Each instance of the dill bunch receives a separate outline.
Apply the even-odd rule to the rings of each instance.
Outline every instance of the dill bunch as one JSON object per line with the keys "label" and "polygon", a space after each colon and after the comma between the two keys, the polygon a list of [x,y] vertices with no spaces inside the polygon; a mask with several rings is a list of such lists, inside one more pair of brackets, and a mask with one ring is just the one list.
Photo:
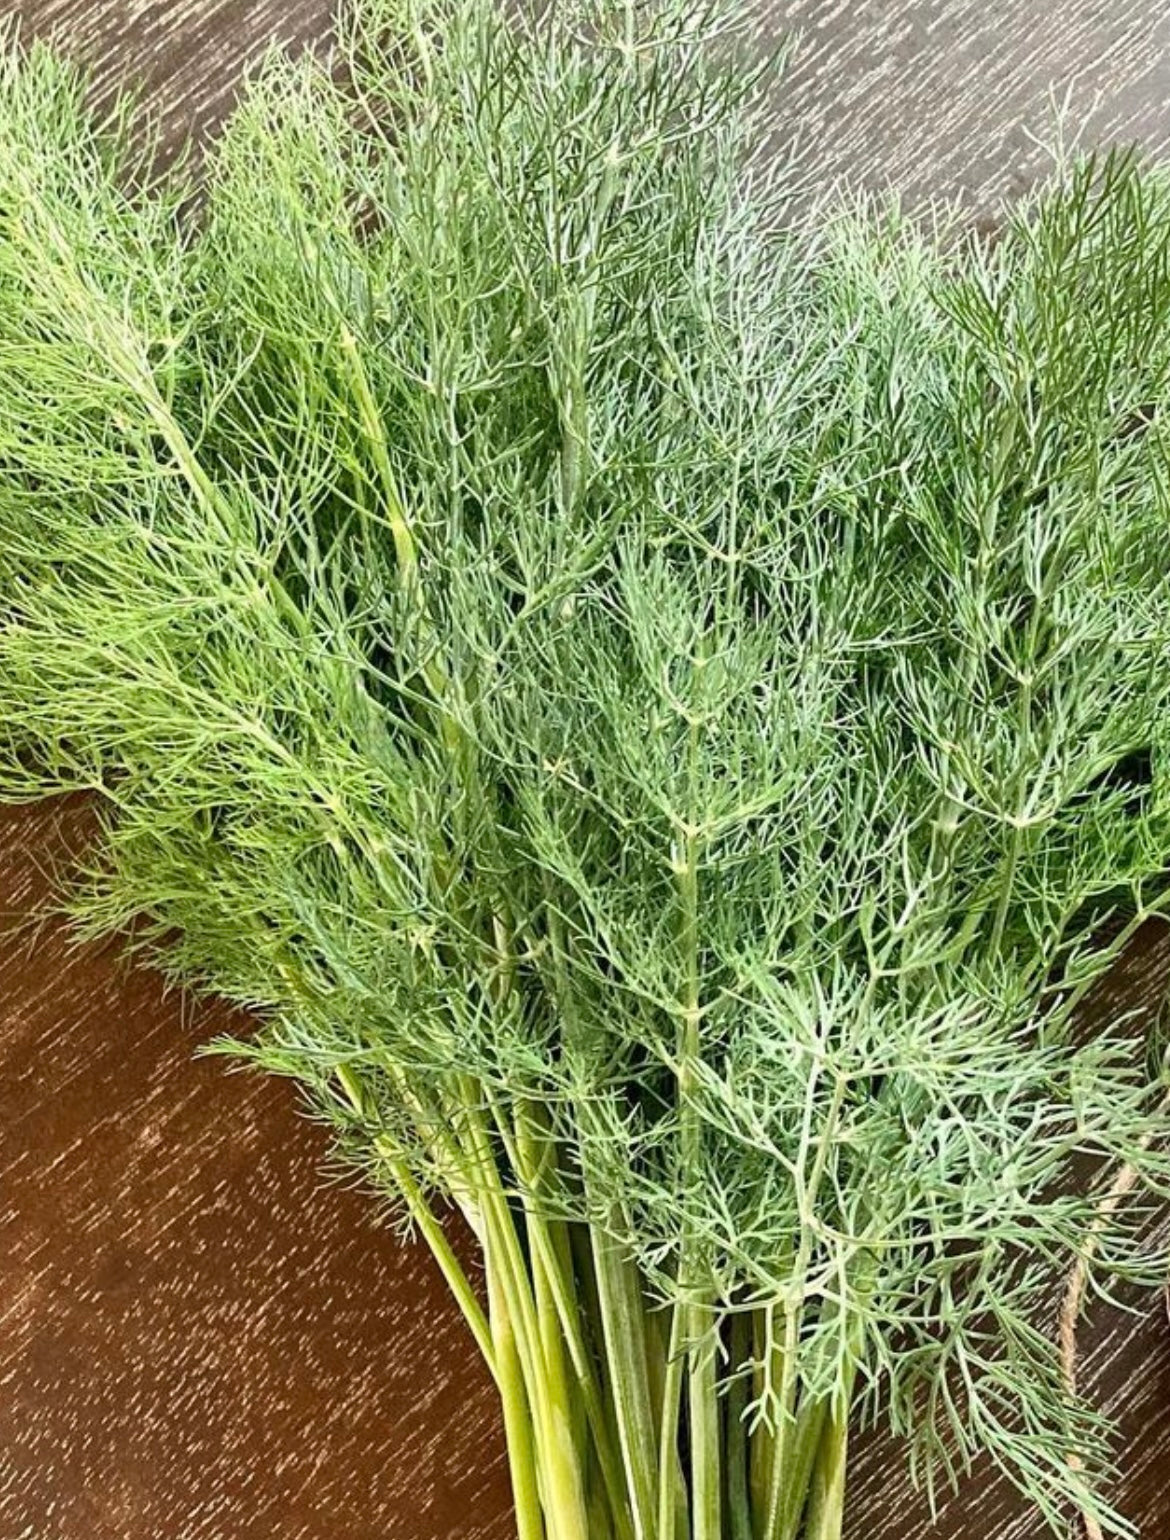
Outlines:
{"label": "dill bunch", "polygon": [[[224,1049],[298,1081],[340,1145],[431,1245],[500,1388],[520,1540],[838,1540],[851,1415],[884,1415],[931,1486],[989,1455],[1058,1527],[1071,1507],[1122,1531],[1101,1491],[1108,1431],[1071,1390],[1044,1320],[1054,1282],[1076,1261],[1081,1294],[1161,1273],[1140,1238],[1147,1203],[1102,1202],[1118,1165],[1148,1198],[1166,1192],[1164,1071],[1132,1020],[1085,1032],[1078,1007],[1140,923],[1166,911],[1170,829],[1166,395],[1170,368],[1170,179],[1124,155],[1071,164],[1011,216],[994,245],[865,204],[813,202],[783,166],[761,160],[773,63],[756,66],[752,30],[718,5],[581,3],[506,19],[491,0],[360,0],[330,61],[273,57],[251,83],[199,180],[156,175],[132,110],[92,115],[76,73],[42,49],[6,45],[0,70],[0,793],[14,800],[85,789],[101,807],[101,835],[68,900],[85,932],[126,932],[179,979],[253,1008],[257,1034]],[[448,1204],[461,1211],[483,1252],[484,1293],[467,1277],[442,1227]]]}

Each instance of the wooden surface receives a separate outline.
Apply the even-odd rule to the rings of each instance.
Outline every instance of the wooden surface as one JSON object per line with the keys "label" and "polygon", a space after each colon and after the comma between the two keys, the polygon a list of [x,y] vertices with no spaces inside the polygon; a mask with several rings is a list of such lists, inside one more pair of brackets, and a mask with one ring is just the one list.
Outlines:
{"label": "wooden surface", "polygon": [[[191,1058],[196,1045],[225,1024],[211,1007],[191,1008],[103,948],[73,948],[59,924],[20,928],[47,891],[49,869],[83,836],[84,809],[0,810],[0,1142],[0,1540],[511,1540],[508,1494],[493,1394],[426,1254],[378,1225],[366,1196],[322,1183],[323,1139],[297,1113],[291,1090]],[[780,139],[798,129],[825,174],[901,186],[911,198],[959,195],[984,211],[1043,170],[1053,91],[1090,142],[1136,137],[1157,150],[1170,136],[1170,2],[1161,0],[793,0],[771,6],[772,25],[801,24],[805,40],[777,106]],[[327,0],[25,0],[14,9],[32,29],[54,32],[104,78],[141,79],[174,138],[210,129],[229,101],[242,67],[273,37],[312,43],[327,35]],[[1132,1315],[1097,1309],[1087,1338],[1086,1390],[1119,1418],[1120,1503],[1147,1540],[1170,1540],[1170,1327],[1156,1301]],[[878,1434],[861,1436],[850,1509],[851,1540],[1034,1540],[1038,1525],[986,1471],[941,1507],[937,1528],[906,1482],[899,1450]],[[1155,1002],[1170,982],[1170,942],[1147,935],[1098,1006],[1103,1013]]]}

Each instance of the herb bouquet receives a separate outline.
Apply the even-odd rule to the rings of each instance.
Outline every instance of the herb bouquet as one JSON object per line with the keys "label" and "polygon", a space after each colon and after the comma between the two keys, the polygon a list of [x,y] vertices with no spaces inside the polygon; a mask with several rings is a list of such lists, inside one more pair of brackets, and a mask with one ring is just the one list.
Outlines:
{"label": "herb bouquet", "polygon": [[[1116,1187],[1166,1188],[1161,1068],[1132,1022],[1086,1034],[1077,1007],[1138,925],[1167,906],[1170,688],[1170,178],[1121,156],[1069,167],[1009,219],[994,245],[873,208],[818,204],[762,155],[770,75],[731,14],[688,4],[559,4],[534,19],[504,17],[490,0],[361,0],[329,61],[272,59],[252,83],[199,181],[156,176],[129,108],[89,115],[78,78],[45,51],[7,45],[0,68],[0,789],[12,799],[88,789],[104,811],[100,841],[70,900],[87,932],[127,931],[180,979],[256,1008],[257,1035],[229,1050],[299,1081],[340,1142],[431,1246],[499,1386],[521,1540],[838,1540],[851,1412],[882,1412],[933,1484],[985,1450],[1058,1526],[1071,1506],[1105,1527],[1103,1432],[1049,1341],[1050,1286],[1075,1264],[1080,1299],[1112,1277],[1158,1276]],[[484,1286],[465,1273],[443,1225],[453,1204],[481,1248]]]}

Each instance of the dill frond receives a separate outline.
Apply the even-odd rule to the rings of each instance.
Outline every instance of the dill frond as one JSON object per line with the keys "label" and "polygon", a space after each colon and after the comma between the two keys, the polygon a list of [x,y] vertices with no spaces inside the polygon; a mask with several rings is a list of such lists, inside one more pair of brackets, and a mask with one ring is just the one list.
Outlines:
{"label": "dill frond", "polygon": [[[4,50],[0,82],[0,795],[93,791],[103,810],[102,839],[68,900],[85,931],[127,931],[177,978],[255,1009],[256,1036],[224,1048],[301,1083],[341,1144],[433,1246],[501,1389],[522,1540],[838,1540],[851,1407],[885,1414],[930,1484],[989,1454],[1057,1527],[1071,1504],[1121,1533],[1105,1498],[1106,1428],[1073,1392],[1040,1311],[1074,1258],[1080,1293],[1161,1272],[1140,1241],[1143,1203],[1100,1205],[1118,1165],[1147,1196],[1167,1190],[1164,1089],[1129,1018],[1085,1032],[1079,1006],[1141,923],[1166,911],[1170,824],[1167,518],[1170,178],[1117,153],[1070,165],[1012,215],[994,247],[869,205],[794,197],[787,172],[760,161],[771,65],[748,67],[753,34],[719,6],[572,4],[506,20],[490,0],[360,0],[331,61],[274,55],[251,84],[208,164],[196,215],[183,176],[148,176],[123,109],[95,121],[77,75],[42,48]],[[486,1307],[443,1237],[443,1204],[461,1208],[484,1250]]]}

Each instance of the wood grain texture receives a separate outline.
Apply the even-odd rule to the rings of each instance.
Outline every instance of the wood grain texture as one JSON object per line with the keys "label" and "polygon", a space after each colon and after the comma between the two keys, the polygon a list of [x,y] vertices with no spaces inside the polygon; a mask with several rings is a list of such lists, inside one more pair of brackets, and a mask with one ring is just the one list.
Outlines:
{"label": "wood grain texture", "polygon": [[509,1499],[490,1383],[421,1246],[405,1246],[378,1218],[368,1196],[337,1186],[322,1191],[323,1139],[295,1110],[291,1089],[254,1075],[226,1074],[223,1060],[192,1060],[196,1045],[232,1024],[225,1011],[185,1005],[145,971],[130,971],[111,948],[73,947],[63,926],[15,927],[45,896],[47,870],[82,829],[77,809],[0,810],[0,904],[6,920],[0,959],[0,1538],[21,1540],[502,1540],[509,1530]]}
{"label": "wood grain texture", "polygon": [[[61,924],[20,927],[47,893],[49,867],[83,836],[84,809],[0,810],[0,1037],[0,1540],[511,1540],[510,1510],[494,1394],[426,1253],[377,1225],[367,1196],[321,1182],[324,1141],[298,1114],[289,1088],[226,1072],[220,1060],[192,1061],[193,1048],[228,1022],[211,1007],[192,1008],[104,948],[72,946]],[[799,139],[821,175],[901,188],[912,201],[941,194],[989,211],[1044,170],[1053,92],[1091,143],[1137,138],[1157,151],[1170,137],[1170,2],[1141,0],[772,0],[770,26],[801,29],[804,41],[777,101],[777,140]],[[6,9],[90,62],[100,84],[135,78],[159,107],[169,142],[213,129],[246,66],[273,37],[301,46],[327,37],[330,0],[25,0]],[[1170,1327],[1148,1298],[1135,1315],[1096,1307],[1085,1340],[1084,1389],[1119,1419],[1120,1503],[1147,1540],[1170,1540]],[[984,1470],[940,1506],[937,1525],[906,1479],[900,1452],[877,1432],[859,1436],[848,1540],[1034,1540],[1039,1528],[1003,1483]],[[1157,1005],[1170,981],[1170,938],[1147,933],[1095,1006],[1104,1015]]]}
{"label": "wood grain texture", "polygon": [[1092,146],[1137,140],[1154,153],[1165,147],[1170,133],[1170,4],[1162,0],[820,0],[765,0],[772,32],[796,31],[799,39],[793,69],[778,95],[778,133],[808,142],[814,166],[824,176],[896,189],[911,201],[957,197],[985,211],[1027,186],[1050,166],[1059,105],[1066,110],[1066,136]]}
{"label": "wood grain texture", "polygon": [[274,45],[294,49],[326,43],[334,10],[333,0],[23,0],[16,4],[0,3],[0,15],[12,15],[25,33],[49,38],[91,70],[97,89],[128,85],[136,90],[161,123],[165,147],[176,148],[190,138],[201,139],[222,119],[236,91],[242,73]]}

